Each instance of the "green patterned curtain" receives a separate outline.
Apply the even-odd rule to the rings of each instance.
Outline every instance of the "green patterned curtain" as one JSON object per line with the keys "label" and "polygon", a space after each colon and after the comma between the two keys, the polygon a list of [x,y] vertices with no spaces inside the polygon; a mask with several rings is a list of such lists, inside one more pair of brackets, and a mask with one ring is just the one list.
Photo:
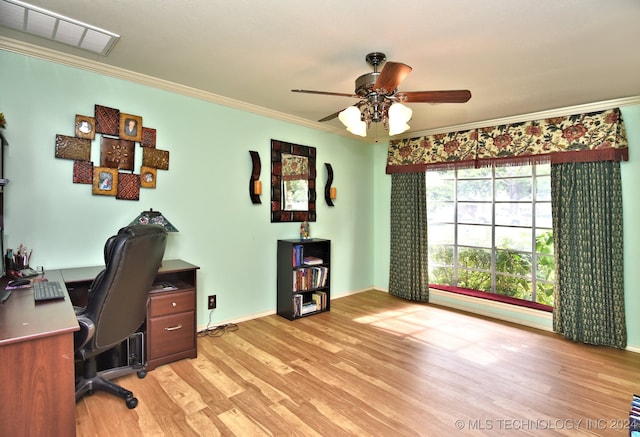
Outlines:
{"label": "green patterned curtain", "polygon": [[553,224],[556,273],[554,314],[553,324],[554,330],[569,339],[590,344],[626,348],[623,270],[623,228],[620,162],[597,162],[593,163],[569,163],[552,165],[551,181],[552,193]]}
{"label": "green patterned curtain", "polygon": [[426,203],[426,182],[424,173],[392,174],[391,197],[390,230],[390,266],[389,293],[399,297],[418,302],[428,302],[429,297],[428,278],[428,257]]}

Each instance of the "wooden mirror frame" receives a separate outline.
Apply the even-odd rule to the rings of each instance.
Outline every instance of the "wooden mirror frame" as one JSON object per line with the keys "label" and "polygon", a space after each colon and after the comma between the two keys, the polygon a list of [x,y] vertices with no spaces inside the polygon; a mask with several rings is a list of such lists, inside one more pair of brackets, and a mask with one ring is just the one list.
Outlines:
{"label": "wooden mirror frame", "polygon": [[[271,139],[271,223],[284,222],[301,222],[305,221],[316,222],[316,210],[315,206],[316,198],[316,187],[315,183],[316,175],[316,151],[315,147],[304,146]],[[289,154],[307,157],[309,166],[308,179],[308,209],[305,211],[287,211],[282,209],[282,154]]]}

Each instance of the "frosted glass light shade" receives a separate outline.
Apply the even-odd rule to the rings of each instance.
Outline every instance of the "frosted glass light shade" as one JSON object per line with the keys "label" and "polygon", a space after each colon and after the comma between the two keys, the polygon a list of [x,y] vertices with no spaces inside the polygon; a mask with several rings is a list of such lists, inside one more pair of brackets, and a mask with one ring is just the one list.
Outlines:
{"label": "frosted glass light shade", "polygon": [[390,106],[388,111],[389,123],[389,135],[391,136],[399,134],[404,132],[411,127],[406,123],[412,118],[412,110],[404,105],[399,103],[395,103]]}
{"label": "frosted glass light shade", "polygon": [[366,132],[367,126],[365,122],[361,120],[361,114],[358,108],[354,106],[350,106],[345,109],[338,114],[339,120],[344,124],[348,131],[356,135],[364,137],[366,136]]}

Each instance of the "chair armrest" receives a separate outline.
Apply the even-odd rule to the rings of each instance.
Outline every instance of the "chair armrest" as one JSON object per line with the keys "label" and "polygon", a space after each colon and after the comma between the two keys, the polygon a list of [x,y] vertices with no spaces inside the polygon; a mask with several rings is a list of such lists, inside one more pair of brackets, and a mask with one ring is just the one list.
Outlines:
{"label": "chair armrest", "polygon": [[81,359],[84,359],[84,353],[83,348],[93,337],[95,333],[95,324],[91,319],[81,314],[77,316],[77,320],[81,330],[74,332],[74,348],[75,352],[79,355]]}

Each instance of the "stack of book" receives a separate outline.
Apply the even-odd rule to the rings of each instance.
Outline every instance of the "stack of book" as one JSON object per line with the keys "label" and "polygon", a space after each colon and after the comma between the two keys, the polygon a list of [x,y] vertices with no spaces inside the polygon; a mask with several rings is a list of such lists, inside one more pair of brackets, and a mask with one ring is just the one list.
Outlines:
{"label": "stack of book", "polygon": [[293,317],[300,317],[315,312],[325,310],[327,305],[327,301],[326,292],[322,291],[318,291],[311,295],[312,300],[308,301],[304,301],[304,295],[297,293],[293,295]]}
{"label": "stack of book", "polygon": [[307,267],[294,270],[293,273],[293,291],[301,291],[322,288],[326,286],[328,271],[328,267]]}
{"label": "stack of book", "polygon": [[629,416],[629,432],[630,436],[635,437],[640,437],[640,395],[634,393]]}

